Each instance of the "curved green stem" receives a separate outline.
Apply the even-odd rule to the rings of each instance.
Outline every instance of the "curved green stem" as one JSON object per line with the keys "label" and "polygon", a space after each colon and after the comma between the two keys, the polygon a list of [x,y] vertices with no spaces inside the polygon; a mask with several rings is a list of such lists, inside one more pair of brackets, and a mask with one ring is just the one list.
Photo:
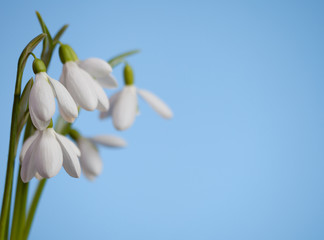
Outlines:
{"label": "curved green stem", "polygon": [[38,44],[47,35],[43,34],[40,34],[32,40],[29,43],[22,52],[18,61],[18,67],[15,88],[13,105],[11,123],[9,150],[6,176],[4,192],[1,212],[0,223],[0,240],[4,240],[7,238],[6,235],[8,232],[8,223],[10,215],[10,207],[11,201],[12,189],[14,170],[14,166],[16,154],[16,149],[17,141],[16,141],[19,137],[17,133],[18,125],[18,121],[17,121],[19,113],[20,101],[21,85],[23,73],[29,54]]}
{"label": "curved green stem", "polygon": [[[15,200],[14,209],[13,218],[12,222],[11,235],[10,239],[13,240],[18,239],[20,224],[20,217],[22,201],[21,202],[22,196],[22,188],[23,182],[20,180],[22,179],[18,177],[17,182]],[[19,166],[19,170],[18,175],[20,175],[21,170],[21,166]]]}
{"label": "curved green stem", "polygon": [[[14,212],[13,214],[12,225],[10,240],[17,240],[21,239],[24,227],[26,215],[26,209],[27,201],[28,189],[29,183],[24,183],[21,179],[20,174],[21,170],[21,166],[20,164],[17,179],[17,183],[15,199]],[[34,130],[34,128],[32,124],[31,118],[29,116],[25,130],[24,137],[24,141],[33,134]]]}
{"label": "curved green stem", "polygon": [[10,205],[12,189],[14,170],[14,166],[16,153],[15,148],[16,143],[17,121],[17,115],[19,110],[20,89],[21,77],[19,82],[17,76],[16,91],[14,97],[14,101],[12,115],[12,121],[10,134],[9,153],[8,155],[7,170],[4,193],[3,198],[2,208],[0,222],[0,240],[5,240],[6,227],[10,212]]}
{"label": "curved green stem", "polygon": [[25,240],[27,240],[32,224],[35,213],[42,193],[45,186],[46,180],[47,179],[42,179],[38,184],[37,188],[35,192],[34,197],[31,204],[29,209],[25,226],[23,233],[22,239]]}

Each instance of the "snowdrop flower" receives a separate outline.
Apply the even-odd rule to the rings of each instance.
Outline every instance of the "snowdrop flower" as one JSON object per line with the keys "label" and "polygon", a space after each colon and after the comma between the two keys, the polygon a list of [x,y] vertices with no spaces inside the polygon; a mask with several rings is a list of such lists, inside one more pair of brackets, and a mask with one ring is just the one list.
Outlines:
{"label": "snowdrop flower", "polygon": [[78,146],[81,152],[80,162],[82,171],[86,177],[90,180],[94,180],[96,176],[100,175],[103,167],[103,163],[98,150],[97,147],[98,144],[108,147],[112,147],[117,148],[124,147],[127,145],[126,141],[121,138],[115,136],[107,135],[102,135],[89,138],[82,137],[78,132],[74,130],[70,130],[70,134],[73,139],[76,140]]}
{"label": "snowdrop flower", "polygon": [[117,86],[117,82],[115,80],[110,74],[112,70],[109,64],[101,59],[91,58],[84,61],[79,61],[73,49],[69,45],[61,44],[59,51],[60,57],[63,64],[63,69],[60,81],[67,89],[70,93],[77,104],[78,105],[86,110],[91,111],[97,109],[101,111],[107,111],[109,108],[109,101],[101,85],[110,88]]}
{"label": "snowdrop flower", "polygon": [[49,124],[55,112],[55,96],[57,99],[60,113],[64,119],[68,122],[73,122],[78,115],[78,110],[76,105],[73,99],[69,93],[63,85],[58,81],[52,78],[46,73],[46,69],[45,65],[42,60],[36,58],[33,63],[33,68],[35,75],[35,82],[32,87],[29,97],[29,110],[32,121],[35,127],[40,130],[44,130]]}
{"label": "snowdrop flower", "polygon": [[110,103],[111,105],[109,111],[101,112],[100,118],[105,118],[112,115],[114,127],[119,130],[124,130],[130,127],[133,123],[135,119],[137,112],[137,94],[141,96],[160,116],[166,119],[172,118],[173,114],[170,108],[160,99],[155,95],[147,90],[139,89],[134,86],[133,73],[131,67],[127,64],[124,69],[125,87],[119,92],[113,95],[110,99]]}
{"label": "snowdrop flower", "polygon": [[70,140],[64,136],[56,133],[52,127],[42,130],[38,130],[24,142],[20,155],[20,159],[22,167],[21,170],[21,177],[23,182],[29,182],[35,175],[38,179],[43,178],[50,178],[56,176],[63,165],[64,168],[69,175],[76,178],[79,178],[81,173],[81,169],[78,157],[80,157],[80,151],[76,145]]}
{"label": "snowdrop flower", "polygon": [[77,62],[78,66],[90,74],[93,79],[94,79],[104,88],[110,89],[118,87],[118,85],[117,81],[113,75],[110,73],[112,73],[112,69],[110,65],[105,61],[101,59],[97,58],[88,58],[88,59],[81,61]]}

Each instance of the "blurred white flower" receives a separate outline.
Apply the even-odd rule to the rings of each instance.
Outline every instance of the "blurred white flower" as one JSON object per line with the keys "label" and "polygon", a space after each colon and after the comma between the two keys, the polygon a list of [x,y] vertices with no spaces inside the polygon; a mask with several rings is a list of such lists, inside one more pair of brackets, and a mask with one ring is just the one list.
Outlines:
{"label": "blurred white flower", "polygon": [[116,80],[112,74],[112,69],[110,65],[105,61],[101,59],[97,58],[88,58],[88,59],[81,61],[77,62],[78,66],[80,67],[90,74],[103,88],[107,88],[110,89],[118,87],[118,84]]}
{"label": "blurred white flower", "polygon": [[112,115],[114,127],[119,130],[124,130],[130,127],[133,123],[138,112],[137,95],[138,94],[161,116],[166,119],[172,118],[173,114],[170,108],[160,99],[152,93],[146,90],[142,90],[135,87],[134,82],[134,78],[132,68],[126,63],[124,70],[124,79],[125,85],[123,89],[119,92],[115,93],[110,99],[111,106],[108,111],[102,111],[99,118],[105,118]]}
{"label": "blurred white flower", "polygon": [[64,136],[57,133],[51,127],[44,130],[37,130],[34,135],[28,138],[23,145],[20,155],[20,159],[22,167],[21,170],[21,177],[23,182],[28,182],[35,176],[38,178],[50,178],[56,176],[63,165],[64,168],[69,175],[76,178],[80,177],[81,169],[78,157],[80,157],[80,151],[76,145],[70,140]]}
{"label": "blurred white flower", "polygon": [[81,152],[80,162],[82,170],[85,176],[90,180],[94,180],[96,176],[98,176],[102,171],[103,165],[102,160],[99,154],[96,144],[99,144],[108,147],[117,147],[115,148],[124,147],[127,145],[126,141],[121,138],[115,136],[105,135],[100,135],[102,136],[97,136],[90,138],[79,137],[77,140],[77,144]]}
{"label": "blurred white flower", "polygon": [[44,130],[49,124],[55,112],[55,96],[57,99],[60,113],[64,119],[68,122],[73,122],[78,115],[78,110],[76,105],[73,99],[69,93],[63,85],[59,81],[55,80],[49,76],[45,71],[46,69],[44,64],[41,60],[37,59],[34,61],[33,68],[36,63],[45,68],[40,72],[34,68],[35,74],[35,81],[32,87],[29,97],[29,110],[32,121],[35,127],[40,130]]}
{"label": "blurred white flower", "polygon": [[112,116],[114,125],[116,129],[120,130],[124,130],[130,127],[133,123],[137,114],[137,106],[138,108],[137,99],[137,94],[141,96],[160,116],[166,119],[172,118],[173,114],[171,110],[162,100],[152,93],[146,90],[136,88],[134,85],[126,85],[121,91],[114,94],[110,99],[110,110],[100,113],[100,118],[104,118]]}

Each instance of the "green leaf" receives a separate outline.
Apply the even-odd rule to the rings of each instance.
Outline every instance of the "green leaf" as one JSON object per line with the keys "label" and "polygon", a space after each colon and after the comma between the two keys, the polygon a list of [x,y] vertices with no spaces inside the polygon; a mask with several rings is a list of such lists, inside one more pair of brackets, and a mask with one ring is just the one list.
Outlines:
{"label": "green leaf", "polygon": [[18,123],[17,129],[17,133],[19,136],[28,119],[30,115],[29,111],[27,110],[24,114],[21,119]]}
{"label": "green leaf", "polygon": [[29,55],[34,49],[46,36],[47,35],[43,33],[37,36],[29,42],[22,52],[19,58],[18,63],[17,76],[15,92],[16,95],[20,95],[21,89],[21,81],[24,69]]}
{"label": "green leaf", "polygon": [[31,78],[27,83],[20,98],[19,103],[18,125],[17,132],[18,136],[19,136],[23,128],[26,123],[29,116],[29,112],[28,105],[30,92],[33,84],[33,78]]}
{"label": "green leaf", "polygon": [[28,104],[30,92],[33,84],[33,78],[31,78],[27,83],[24,89],[22,94],[21,95],[19,102],[19,110],[18,121],[20,121],[20,120],[25,113],[27,110],[28,112]]}
{"label": "green leaf", "polygon": [[72,124],[67,122],[60,116],[57,119],[57,120],[54,128],[56,132],[62,134],[62,135],[66,135],[68,134]]}
{"label": "green leaf", "polygon": [[114,57],[114,58],[111,59],[107,62],[112,66],[110,67],[114,67],[121,63],[125,61],[124,59],[127,57],[140,52],[141,51],[137,49],[135,50],[129,51]]}
{"label": "green leaf", "polygon": [[[48,68],[50,62],[52,57],[53,52],[61,37],[65,31],[67,29],[68,25],[64,25],[58,32],[55,36],[53,40],[51,45],[49,47],[48,51],[46,51],[44,55],[42,53],[42,61],[44,62],[46,67]],[[44,45],[43,47],[43,52],[44,50]]]}
{"label": "green leaf", "polygon": [[43,31],[43,33],[47,34],[47,37],[51,44],[52,41],[53,42],[52,38],[48,29],[39,12],[37,10],[36,13],[38,19]]}
{"label": "green leaf", "polygon": [[64,33],[68,27],[67,23],[66,25],[63,26],[56,34],[53,39],[53,49],[54,47],[58,42],[61,37]]}
{"label": "green leaf", "polygon": [[52,47],[53,42],[52,38],[48,29],[39,12],[37,10],[36,13],[37,17],[42,29],[43,33],[47,34],[47,35],[43,42],[43,49],[41,55],[41,59],[44,59],[45,57]]}

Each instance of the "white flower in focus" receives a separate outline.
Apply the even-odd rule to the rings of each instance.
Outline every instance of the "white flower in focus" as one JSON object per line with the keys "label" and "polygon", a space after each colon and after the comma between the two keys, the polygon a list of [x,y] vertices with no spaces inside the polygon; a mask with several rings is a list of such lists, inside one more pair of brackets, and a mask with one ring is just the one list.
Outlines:
{"label": "white flower in focus", "polygon": [[109,64],[101,59],[91,58],[84,61],[79,61],[71,47],[67,45],[60,45],[60,55],[63,65],[63,69],[60,81],[67,89],[70,93],[77,104],[78,105],[86,110],[91,111],[97,109],[101,111],[107,111],[109,108],[109,100],[102,87],[102,86],[111,88],[116,86],[117,82],[112,78],[110,74],[112,70]]}
{"label": "white flower in focus", "polygon": [[97,136],[92,138],[88,138],[80,137],[77,140],[77,144],[81,152],[80,162],[82,170],[85,176],[90,180],[94,180],[96,176],[98,176],[102,171],[103,165],[102,160],[99,154],[96,144],[99,144],[108,147],[114,147],[116,148],[121,147],[125,147],[127,143],[122,139],[118,137],[114,136],[104,135],[100,135],[102,136]]}
{"label": "white flower in focus", "polygon": [[131,69],[129,65],[126,65],[124,70],[125,84],[124,88],[119,92],[115,93],[110,99],[110,110],[100,113],[100,118],[105,118],[112,115],[114,127],[119,130],[124,130],[130,127],[133,123],[137,114],[138,110],[137,98],[137,94],[141,96],[160,116],[166,119],[169,119],[173,117],[173,114],[171,110],[162,100],[152,93],[146,90],[136,88],[133,84],[133,74]]}
{"label": "white flower in focus", "polygon": [[64,168],[69,175],[76,178],[79,178],[81,173],[81,169],[78,157],[80,157],[80,151],[76,145],[70,140],[64,136],[57,133],[51,127],[44,130],[38,130],[24,142],[20,155],[20,161],[22,166],[21,171],[21,177],[23,182],[29,182],[35,175],[38,179],[43,178],[50,178],[56,176],[63,165]]}
{"label": "white flower in focus", "polygon": [[55,96],[57,99],[60,113],[64,119],[68,122],[73,122],[78,115],[78,110],[76,105],[73,99],[69,93],[63,85],[58,81],[48,76],[46,72],[46,68],[43,62],[39,59],[35,59],[33,65],[34,70],[35,74],[35,81],[32,87],[29,97],[29,110],[30,114],[33,124],[36,128],[40,130],[44,130],[49,124],[55,112]]}

